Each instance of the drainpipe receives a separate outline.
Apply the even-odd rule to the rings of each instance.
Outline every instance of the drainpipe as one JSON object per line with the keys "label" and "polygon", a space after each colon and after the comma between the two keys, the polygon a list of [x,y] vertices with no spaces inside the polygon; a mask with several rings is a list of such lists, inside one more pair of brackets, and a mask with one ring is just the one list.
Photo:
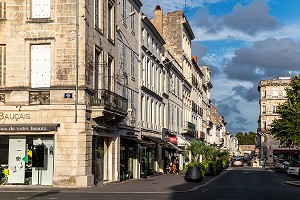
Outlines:
{"label": "drainpipe", "polygon": [[79,35],[78,32],[79,26],[78,21],[79,21],[78,17],[79,7],[79,3],[78,1],[80,0],[76,0],[76,40],[75,38],[76,42],[76,67],[75,65],[76,69],[76,78],[75,95],[75,123],[77,123],[77,111],[78,107],[77,109],[78,103],[78,53],[79,55],[78,38],[79,38],[78,35]]}

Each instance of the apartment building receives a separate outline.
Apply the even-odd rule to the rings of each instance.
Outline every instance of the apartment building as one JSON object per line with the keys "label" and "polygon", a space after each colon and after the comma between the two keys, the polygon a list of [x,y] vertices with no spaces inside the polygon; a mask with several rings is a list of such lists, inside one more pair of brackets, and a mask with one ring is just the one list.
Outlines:
{"label": "apartment building", "polygon": [[140,115],[139,110],[142,108],[139,106],[140,98],[140,81],[139,77],[141,64],[140,57],[141,47],[140,49],[141,27],[141,12],[140,10],[142,5],[139,0],[121,0],[117,6],[116,17],[116,63],[114,76],[116,81],[116,90],[119,95],[128,99],[127,110],[127,117],[119,123],[118,132],[120,135],[120,153],[118,157],[120,164],[120,181],[133,178],[135,179],[139,178],[141,173],[140,164],[141,161],[139,157],[141,145],[146,143],[141,141],[141,137],[139,125],[139,119]]}
{"label": "apartment building", "polygon": [[285,90],[288,86],[290,82],[290,77],[277,77],[279,78],[274,77],[273,79],[267,80],[261,80],[258,86],[258,90],[260,94],[260,99],[259,103],[260,107],[260,114],[258,120],[258,128],[257,132],[258,136],[258,142],[257,146],[260,150],[260,157],[265,158],[267,163],[273,163],[273,158],[279,157],[288,158],[289,156],[293,156],[298,157],[298,151],[293,147],[288,148],[286,145],[282,144],[271,135],[270,128],[270,124],[272,124],[273,120],[279,117],[278,110],[278,106],[282,103],[286,101],[287,95]]}
{"label": "apartment building", "polygon": [[[30,1],[19,4],[15,1],[6,0],[1,9],[5,9],[5,15],[1,15],[0,24],[0,38],[1,60],[1,84],[0,88],[1,98],[0,113],[6,117],[1,118],[0,126],[1,154],[1,164],[8,164],[10,171],[8,184],[50,185],[57,186],[87,186],[96,184],[102,181],[116,181],[120,179],[120,167],[118,158],[120,150],[119,123],[128,117],[128,98],[119,93],[116,76],[116,39],[115,20],[116,4],[114,0],[77,1],[71,2],[46,0],[43,5],[36,1]],[[35,158],[42,158],[43,162],[36,162]]]}

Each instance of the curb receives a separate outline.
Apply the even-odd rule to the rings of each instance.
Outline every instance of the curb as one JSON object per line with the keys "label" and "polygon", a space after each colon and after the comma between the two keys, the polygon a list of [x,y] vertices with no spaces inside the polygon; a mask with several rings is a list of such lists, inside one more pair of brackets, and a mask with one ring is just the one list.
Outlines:
{"label": "curb", "polygon": [[300,181],[284,181],[285,184],[293,186],[300,187]]}

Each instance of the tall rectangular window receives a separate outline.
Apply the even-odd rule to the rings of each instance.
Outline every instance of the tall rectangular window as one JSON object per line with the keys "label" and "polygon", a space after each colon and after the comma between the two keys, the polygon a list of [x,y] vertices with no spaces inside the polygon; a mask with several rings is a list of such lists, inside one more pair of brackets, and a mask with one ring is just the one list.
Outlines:
{"label": "tall rectangular window", "polygon": [[131,118],[135,118],[135,91],[133,90],[131,90],[130,98],[131,102],[130,101],[131,105],[130,106],[132,110],[131,113]]}
{"label": "tall rectangular window", "polygon": [[95,10],[94,8],[95,16],[95,27],[101,30],[103,30],[103,26],[104,22],[103,23],[104,15],[103,17],[104,13],[104,1],[102,0],[95,0]]}
{"label": "tall rectangular window", "polygon": [[51,0],[32,0],[31,3],[32,1],[31,8],[32,6],[31,13],[32,18],[50,18],[51,2]]}
{"label": "tall rectangular window", "polygon": [[0,86],[5,86],[6,84],[6,45],[0,45]]}
{"label": "tall rectangular window", "polygon": [[265,121],[263,122],[262,123],[262,129],[265,130],[267,129],[267,125]]}
{"label": "tall rectangular window", "polygon": [[126,9],[127,5],[126,7],[127,1],[128,0],[123,0],[122,3],[122,15],[123,23],[126,24],[126,20],[128,20],[124,18],[126,18],[126,11],[127,13]]}
{"label": "tall rectangular window", "polygon": [[45,87],[50,87],[50,71],[51,65],[50,67],[51,61],[51,49],[49,44],[42,44],[38,45],[31,45],[31,86],[32,88]]}
{"label": "tall rectangular window", "polygon": [[114,11],[114,4],[113,2],[109,0],[108,5],[108,15],[107,13],[108,17],[108,39],[111,39],[109,40],[114,41],[114,29],[115,21],[114,23],[115,18]]}
{"label": "tall rectangular window", "polygon": [[272,97],[273,99],[277,99],[278,97],[278,89],[273,89],[272,92]]}
{"label": "tall rectangular window", "polygon": [[133,77],[134,79],[135,73],[135,55],[134,51],[131,51],[131,77]]}
{"label": "tall rectangular window", "polygon": [[[114,58],[110,56],[108,56],[108,63],[107,68],[108,66],[107,73],[107,89],[111,91],[113,89],[112,86],[113,88],[112,81],[112,72],[114,71],[114,67],[115,63],[114,62]],[[104,76],[106,75],[105,73]]]}
{"label": "tall rectangular window", "polygon": [[266,106],[262,106],[262,114],[266,114]]}
{"label": "tall rectangular window", "polygon": [[122,45],[122,50],[121,54],[122,52],[121,57],[121,66],[124,74],[125,72],[126,74],[127,67],[126,60],[126,56],[127,52],[126,54],[127,48],[126,46],[123,42]]}
{"label": "tall rectangular window", "polygon": [[6,2],[0,2],[0,19],[6,19]]}
{"label": "tall rectangular window", "polygon": [[[131,33],[135,33],[135,15],[132,15],[130,19],[131,19]],[[131,12],[135,12],[134,6],[132,4],[131,8]]]}
{"label": "tall rectangular window", "polygon": [[285,87],[283,90],[283,98],[287,98],[287,93]]}
{"label": "tall rectangular window", "polygon": [[265,99],[266,97],[266,90],[262,90],[262,96],[261,94],[262,99]]}
{"label": "tall rectangular window", "polygon": [[273,114],[277,114],[278,112],[278,106],[273,106]]}

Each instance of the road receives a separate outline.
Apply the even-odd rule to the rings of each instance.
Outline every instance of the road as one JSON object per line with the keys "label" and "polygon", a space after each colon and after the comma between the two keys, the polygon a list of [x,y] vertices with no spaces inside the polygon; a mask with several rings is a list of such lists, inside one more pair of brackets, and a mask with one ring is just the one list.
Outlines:
{"label": "road", "polygon": [[296,200],[300,199],[300,187],[297,187],[284,184],[284,179],[291,179],[286,174],[279,174],[270,170],[254,168],[240,167],[242,168],[232,168],[226,173],[219,177],[209,184],[194,188],[193,190],[187,191],[159,193],[151,192],[140,192],[130,193],[130,191],[125,193],[97,192],[86,189],[62,190],[53,188],[48,191],[33,191],[35,189],[23,191],[5,191],[0,192],[0,200],[23,200],[27,199],[38,200],[105,200],[122,200],[126,199],[133,200],[152,200],[156,199],[163,200],[189,200],[193,199],[216,200],[285,200],[287,199]]}

